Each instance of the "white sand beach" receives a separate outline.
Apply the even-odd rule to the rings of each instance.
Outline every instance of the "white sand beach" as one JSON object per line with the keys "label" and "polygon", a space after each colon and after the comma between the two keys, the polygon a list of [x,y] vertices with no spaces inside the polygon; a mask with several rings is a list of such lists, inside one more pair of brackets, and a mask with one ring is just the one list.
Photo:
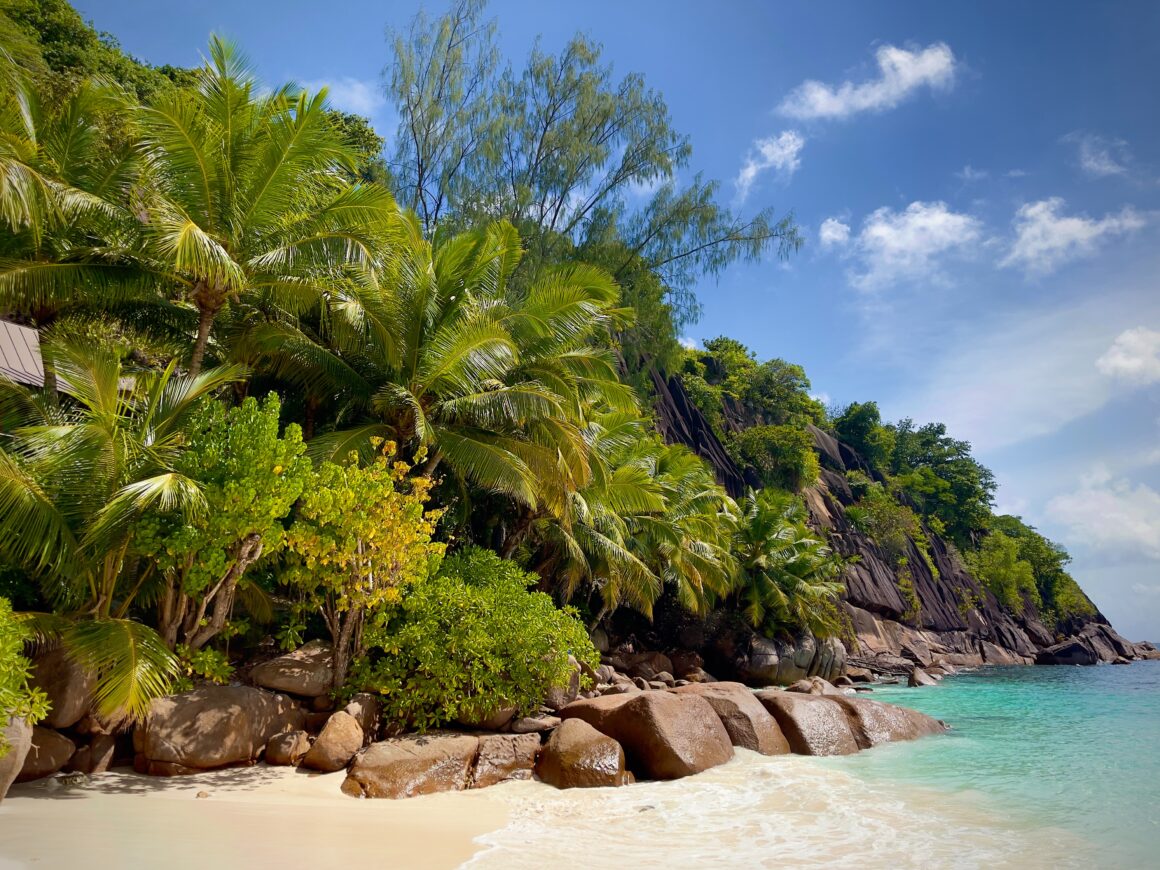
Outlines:
{"label": "white sand beach", "polygon": [[51,790],[41,781],[14,786],[0,807],[0,868],[161,868],[165,870],[247,868],[449,868],[458,867],[482,847],[473,840],[506,824],[506,808],[483,792],[432,795],[400,801],[352,799],[339,791],[345,772],[309,775],[290,768],[260,766],[168,779],[141,776],[128,771],[109,772],[74,790]]}

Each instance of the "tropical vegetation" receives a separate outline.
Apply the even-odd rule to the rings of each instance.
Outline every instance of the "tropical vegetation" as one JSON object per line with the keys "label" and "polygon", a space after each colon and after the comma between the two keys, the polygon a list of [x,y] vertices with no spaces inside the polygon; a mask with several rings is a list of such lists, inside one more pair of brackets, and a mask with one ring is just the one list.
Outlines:
{"label": "tropical vegetation", "polygon": [[[568,658],[597,663],[586,631],[629,609],[647,620],[663,604],[700,619],[725,608],[764,633],[841,635],[844,560],[811,523],[801,494],[824,474],[814,444],[833,433],[862,457],[852,521],[881,543],[904,581],[911,549],[929,562],[927,534],[947,534],[999,600],[1016,610],[1022,595],[1063,621],[1091,607],[1064,569],[1066,554],[1013,517],[992,517],[993,476],[942,425],[884,424],[873,401],[826,410],[800,366],[756,355],[724,336],[687,350],[676,339],[699,316],[694,283],[738,261],[793,254],[803,241],[792,216],[767,209],[742,217],[719,199],[718,184],[690,171],[692,152],[660,96],[635,74],[618,79],[589,38],[575,36],[558,55],[535,49],[522,67],[500,65],[495,31],[480,0],[456,0],[447,13],[394,34],[386,87],[400,118],[391,154],[366,120],[331,108],[325,91],[262,84],[237,47],[215,36],[199,69],[154,68],[128,57],[61,0],[4,0],[0,15],[0,316],[37,329],[43,353],[44,385],[0,379],[0,585],[27,613],[0,615],[0,708],[36,713],[20,651],[26,636],[59,643],[96,676],[100,714],[113,722],[140,716],[153,698],[192,680],[227,680],[238,649],[273,634],[286,649],[320,636],[335,648],[334,692],[376,690],[398,722],[421,728],[486,715],[497,703],[528,712],[570,673]],[[753,488],[730,496],[701,456],[658,436],[652,390],[674,377]]]}

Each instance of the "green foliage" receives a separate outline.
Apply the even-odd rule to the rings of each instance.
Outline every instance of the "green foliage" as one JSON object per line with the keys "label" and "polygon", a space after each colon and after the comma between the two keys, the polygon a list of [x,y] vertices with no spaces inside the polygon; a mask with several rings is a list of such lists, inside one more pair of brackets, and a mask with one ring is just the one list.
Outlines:
{"label": "green foliage", "polygon": [[1022,613],[1028,601],[1037,609],[1043,605],[1035,581],[1034,571],[1030,563],[1019,557],[1019,542],[1000,531],[992,531],[984,539],[979,549],[966,555],[967,564],[970,569],[996,597],[1005,608],[1016,614]]}
{"label": "green foliage", "polygon": [[763,485],[797,492],[816,482],[821,470],[811,435],[806,430],[786,425],[776,426],[758,426],[745,429],[730,442],[730,450],[739,464],[751,466],[757,470]]}
{"label": "green foliage", "polygon": [[898,485],[916,505],[923,517],[940,520],[949,538],[962,548],[969,547],[974,537],[988,527],[996,484],[992,473],[971,456],[970,443],[948,437],[944,424],[929,424],[916,429],[910,419],[904,419],[891,428],[893,435],[893,448],[889,462],[889,472],[895,476]]}
{"label": "green foliage", "polygon": [[930,554],[930,544],[919,518],[911,509],[899,502],[895,495],[879,482],[872,480],[859,471],[847,472],[847,478],[858,500],[856,504],[846,509],[846,517],[854,527],[871,537],[881,549],[896,572],[909,571],[908,562],[911,544],[915,548],[935,579],[939,579],[939,573]]}
{"label": "green foliage", "polygon": [[195,681],[202,680],[217,684],[226,684],[234,671],[227,657],[223,652],[208,648],[195,650],[184,644],[179,644],[175,649],[180,675],[174,684],[173,692],[191,691],[195,686]]}
{"label": "green foliage", "polygon": [[[334,652],[334,685],[337,690],[344,683],[348,662],[362,650],[362,628],[368,615],[400,601],[407,586],[425,579],[438,565],[445,546],[431,541],[440,512],[425,510],[432,481],[424,477],[409,478],[410,465],[393,460],[395,445],[388,442],[371,464],[323,462],[299,501],[293,523],[287,534],[288,556],[281,580],[292,587],[299,599],[299,613],[320,612],[330,633]],[[298,642],[291,634],[286,639]]]}
{"label": "green foliage", "polygon": [[175,462],[175,469],[197,483],[205,499],[206,509],[190,517],[175,512],[149,514],[137,527],[137,548],[166,579],[160,606],[161,634],[171,646],[180,640],[197,651],[222,630],[233,608],[238,587],[246,583],[245,571],[261,556],[269,558],[282,550],[285,536],[283,522],[314,474],[297,425],[292,424],[280,435],[280,400],[272,392],[261,404],[251,396],[229,411],[221,402],[207,402],[198,409],[188,430],[189,446]]}
{"label": "green foliage", "polygon": [[1003,515],[991,518],[991,528],[1017,541],[1019,559],[1029,564],[1034,575],[1036,588],[1043,605],[1042,615],[1047,625],[1060,624],[1077,617],[1088,617],[1096,614],[1097,610],[1065,568],[1071,558],[1063,547],[1047,539],[1018,517]]}
{"label": "green foliage", "polygon": [[750,623],[768,632],[784,631],[793,634],[806,629],[819,638],[845,633],[847,628],[839,603],[844,587],[841,577],[847,561],[828,547],[818,534],[808,527],[805,507],[801,499],[788,492],[768,488],[755,492],[750,490],[742,504],[733,547],[739,570],[738,598]]}
{"label": "green foliage", "polygon": [[0,20],[9,40],[21,38],[26,48],[23,61],[34,68],[41,67],[49,74],[56,89],[64,90],[82,80],[99,76],[118,83],[142,99],[162,89],[189,84],[193,78],[190,71],[167,66],[151,67],[125,54],[112,34],[97,31],[80,16],[66,0],[4,0],[0,5]]}
{"label": "green foliage", "polygon": [[608,414],[587,425],[585,434],[591,453],[592,480],[571,497],[565,523],[542,518],[531,526],[532,546],[539,571],[559,585],[565,598],[571,600],[581,588],[598,596],[602,614],[625,604],[648,616],[666,585],[691,612],[704,614],[731,589],[733,564],[729,551],[734,506],[702,459],[683,447],[666,445],[635,415]]}
{"label": "green foliage", "polygon": [[[691,154],[688,138],[673,129],[665,100],[634,73],[617,80],[596,43],[578,34],[556,55],[535,46],[522,68],[501,67],[495,24],[485,20],[483,0],[456,0],[446,14],[436,19],[418,15],[408,32],[393,34],[388,90],[400,117],[390,167],[399,200],[416,211],[426,232],[448,219],[462,226],[505,217],[518,227],[529,244],[525,272],[569,258],[573,249],[599,248],[602,260],[610,243],[619,243],[624,255],[609,269],[617,280],[643,266],[661,278],[676,328],[696,318],[698,307],[692,290],[698,276],[716,273],[736,260],[754,260],[773,250],[784,256],[800,247],[801,237],[791,217],[776,218],[770,209],[743,218],[718,202],[718,184],[693,175],[683,188],[676,183]],[[639,190],[656,188],[643,198]]]}
{"label": "green foliage", "polygon": [[13,612],[7,599],[0,597],[0,758],[9,750],[2,733],[13,717],[24,718],[34,722],[44,718],[48,711],[47,698],[43,692],[30,685],[30,663],[23,655],[24,643],[32,637],[27,625]]}
{"label": "green foliage", "polygon": [[550,688],[566,685],[572,675],[568,654],[594,668],[600,660],[575,612],[557,609],[548,595],[530,590],[540,579],[489,551],[471,548],[446,559],[438,575],[409,586],[398,604],[379,613],[366,630],[369,655],[355,664],[349,687],[381,694],[385,715],[398,724],[425,730],[453,720],[478,721],[510,706],[525,715],[537,709]]}
{"label": "green foliage", "polygon": [[894,449],[893,431],[882,424],[880,413],[876,402],[859,403],[855,402],[847,406],[833,422],[833,429],[838,438],[856,450],[874,469],[882,470],[886,468]]}

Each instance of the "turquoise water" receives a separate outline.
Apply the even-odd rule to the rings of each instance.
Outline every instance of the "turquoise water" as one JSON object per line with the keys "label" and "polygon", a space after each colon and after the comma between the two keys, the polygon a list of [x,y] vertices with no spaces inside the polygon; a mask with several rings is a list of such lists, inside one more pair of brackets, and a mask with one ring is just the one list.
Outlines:
{"label": "turquoise water", "polygon": [[988,668],[948,677],[936,688],[878,687],[870,697],[915,708],[952,724],[954,731],[943,737],[884,747],[846,758],[821,760],[822,764],[879,784],[898,783],[966,797],[1003,814],[1013,829],[1057,828],[1078,836],[1091,846],[1090,860],[1099,867],[1160,868],[1160,662],[1150,661],[1125,666]]}

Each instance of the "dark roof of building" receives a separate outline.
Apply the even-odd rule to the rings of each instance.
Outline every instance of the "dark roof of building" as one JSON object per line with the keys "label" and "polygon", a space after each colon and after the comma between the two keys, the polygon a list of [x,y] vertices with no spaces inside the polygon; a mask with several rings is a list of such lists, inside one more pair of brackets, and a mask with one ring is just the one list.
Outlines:
{"label": "dark roof of building", "polygon": [[36,330],[6,321],[0,319],[0,373],[19,383],[36,387],[44,387],[44,372],[38,337]]}

